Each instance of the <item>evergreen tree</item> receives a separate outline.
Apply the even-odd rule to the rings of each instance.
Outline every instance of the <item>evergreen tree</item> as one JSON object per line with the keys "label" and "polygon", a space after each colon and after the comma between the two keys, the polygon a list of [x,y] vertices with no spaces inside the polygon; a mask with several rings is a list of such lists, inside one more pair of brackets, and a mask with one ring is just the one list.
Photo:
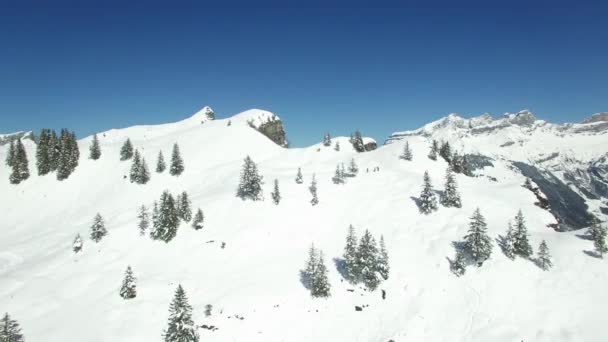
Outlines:
{"label": "evergreen tree", "polygon": [[450,164],[452,168],[455,173],[463,173],[464,171],[464,164],[463,157],[461,156],[455,151],[452,155],[451,161]]}
{"label": "evergreen tree", "polygon": [[606,238],[608,231],[606,227],[601,226],[598,220],[594,220],[594,222],[590,230],[592,238],[594,243],[594,247],[597,254],[602,258],[603,258],[604,253],[608,252],[608,247],[607,243]]}
{"label": "evergreen tree", "polygon": [[177,199],[177,207],[178,217],[184,221],[189,223],[192,218],[192,215],[191,202],[188,195],[186,191],[184,191]]}
{"label": "evergreen tree", "polygon": [[120,296],[124,299],[131,299],[136,297],[136,279],[133,274],[132,270],[129,265],[126,270],[125,275],[120,290]]}
{"label": "evergreen tree", "polygon": [[25,342],[24,336],[21,334],[21,330],[17,321],[10,318],[9,314],[7,312],[0,321],[0,342]]}
{"label": "evergreen tree", "polygon": [[129,138],[128,138],[122,146],[120,152],[120,160],[123,161],[127,160],[132,158],[134,153],[132,144]]}
{"label": "evergreen tree", "polygon": [[156,172],[159,173],[163,173],[166,168],[166,164],[164,160],[164,155],[163,157],[162,151],[159,151],[156,167]]}
{"label": "evergreen tree", "polygon": [[450,163],[451,161],[452,155],[451,148],[449,142],[445,141],[444,141],[441,146],[439,150],[439,154],[446,162]]}
{"label": "evergreen tree", "polygon": [[9,167],[13,167],[15,159],[15,145],[13,140],[11,140],[9,146],[7,153],[6,159],[5,160],[5,164]]}
{"label": "evergreen tree", "polygon": [[77,234],[74,240],[72,246],[74,254],[75,253],[77,253],[81,251],[83,247],[83,243],[82,239],[79,234]]}
{"label": "evergreen tree", "polygon": [[160,237],[160,233],[155,230],[160,226],[159,221],[159,214],[158,203],[156,200],[153,204],[152,215],[152,226],[149,234],[152,239],[157,239]]}
{"label": "evergreen tree", "polygon": [[180,153],[179,147],[177,143],[175,143],[173,147],[171,163],[170,168],[170,174],[174,176],[178,176],[181,175],[184,170],[184,163]]}
{"label": "evergreen tree", "polygon": [[167,243],[173,239],[176,235],[180,220],[175,203],[175,200],[169,192],[165,190],[162,194],[159,203],[156,216],[156,219],[153,219],[153,229],[151,233],[152,238],[156,240],[161,240]]}
{"label": "evergreen tree", "polygon": [[38,171],[38,175],[44,175],[48,174],[51,170],[51,154],[52,150],[51,147],[53,148],[55,147],[50,145],[54,142],[51,141],[51,134],[49,129],[45,129],[43,128],[40,133],[39,140],[36,151],[36,163]]}
{"label": "evergreen tree", "polygon": [[466,259],[463,252],[459,249],[456,254],[456,258],[455,259],[451,264],[451,269],[454,274],[458,276],[461,276],[465,274],[466,268]]}
{"label": "evergreen tree", "polygon": [[351,135],[350,141],[353,146],[354,150],[358,152],[363,152],[365,151],[365,147],[363,141],[361,133],[357,130],[352,134]]}
{"label": "evergreen tree", "polygon": [[141,161],[141,157],[138,150],[135,150],[135,151],[134,155],[132,159],[132,163],[130,171],[130,182],[133,183],[140,183],[140,181],[139,177],[141,173],[141,167],[142,169]]}
{"label": "evergreen tree", "polygon": [[479,266],[490,257],[492,250],[492,242],[487,233],[487,225],[483,216],[480,212],[479,208],[477,208],[470,220],[468,234],[464,237],[465,241],[465,249],[475,260]]}
{"label": "evergreen tree", "polygon": [[94,218],[93,225],[92,223],[90,238],[95,242],[100,242],[103,237],[107,235],[107,231],[105,227],[104,221],[102,217],[99,213],[97,213]]}
{"label": "evergreen tree", "polygon": [[420,196],[419,203],[419,209],[421,213],[428,214],[437,210],[437,200],[434,192],[432,186],[430,178],[428,171],[425,171],[423,181],[423,189]]}
{"label": "evergreen tree", "polygon": [[318,264],[318,258],[317,251],[314,246],[312,243],[309,249],[308,256],[303,274],[303,281],[306,288],[311,289],[313,285],[313,277],[316,272],[316,268]]}
{"label": "evergreen tree", "polygon": [[192,319],[192,308],[188,302],[187,296],[181,285],[178,285],[173,301],[170,305],[169,312],[168,327],[163,333],[164,342],[199,342],[199,337]]}
{"label": "evergreen tree", "polygon": [[301,168],[298,168],[298,171],[296,176],[295,181],[297,184],[302,184],[303,182],[303,177],[301,172]]}
{"label": "evergreen tree", "polygon": [[336,141],[335,145],[334,146],[334,150],[336,151],[340,151],[340,148],[339,141]]}
{"label": "evergreen tree", "polygon": [[55,130],[51,130],[50,140],[48,146],[48,151],[50,171],[56,171],[58,168],[60,157],[60,153],[61,145],[60,140],[56,134]]}
{"label": "evergreen tree", "polygon": [[147,208],[143,205],[139,208],[138,215],[139,222],[138,224],[139,234],[143,236],[149,228],[150,224],[149,216]]}
{"label": "evergreen tree", "polygon": [[527,229],[523,215],[521,209],[515,217],[515,224],[513,238],[513,244],[514,254],[518,255],[522,257],[527,258],[531,257],[533,253],[532,247],[528,240],[528,234]]}
{"label": "evergreen tree", "polygon": [[89,148],[90,154],[89,153],[89,158],[93,160],[97,160],[100,158],[101,154],[101,150],[98,139],[97,134],[94,134],[93,139]]}
{"label": "evergreen tree", "polygon": [[359,170],[357,165],[355,162],[354,158],[352,158],[349,164],[348,171],[348,175],[351,177],[355,177],[357,174]]}
{"label": "evergreen tree", "polygon": [[279,189],[279,184],[277,179],[275,179],[274,182],[274,189],[272,193],[271,191],[271,196],[275,205],[277,205],[280,203],[281,199],[281,197]]}
{"label": "evergreen tree", "polygon": [[334,177],[332,177],[332,180],[334,184],[344,184],[345,182],[344,176],[344,172],[341,170],[339,165],[337,165],[336,168]]}
{"label": "evergreen tree", "polygon": [[377,265],[378,265],[377,271],[381,275],[384,280],[387,280],[389,277],[389,272],[390,270],[388,262],[388,255],[385,244],[383,236],[381,234],[380,243],[380,247]]}
{"label": "evergreen tree", "polygon": [[323,141],[323,145],[326,146],[330,146],[331,144],[331,138],[329,133],[326,133],[324,136]]}
{"label": "evergreen tree", "polygon": [[378,249],[375,240],[369,231],[366,230],[360,241],[357,252],[357,268],[360,272],[360,280],[365,284],[367,288],[373,291],[376,289],[380,282],[378,275]]}
{"label": "evergreen tree", "polygon": [[56,165],[57,175],[56,175],[58,180],[63,180],[69,177],[73,170],[73,159],[77,152],[72,151],[73,147],[73,143],[71,141],[71,135],[69,131],[65,128],[61,130],[61,134],[58,143],[58,152]]}
{"label": "evergreen tree", "polygon": [[244,200],[246,199],[250,199],[254,201],[261,200],[263,199],[262,195],[262,191],[263,177],[259,174],[257,166],[249,156],[246,156],[243,167],[242,172],[241,170],[240,180],[237,191],[237,196]]}
{"label": "evergreen tree", "polygon": [[[21,139],[17,139],[14,148],[13,156],[11,157],[12,171],[9,177],[10,184],[18,184],[23,181],[29,178],[29,169],[27,156],[24,145],[22,143]],[[9,150],[9,154],[11,153]]]}
{"label": "evergreen tree", "polygon": [[313,174],[311,185],[309,187],[309,191],[311,192],[312,196],[311,202],[312,206],[314,206],[318,204],[319,202],[317,194],[317,184],[315,176],[315,174]]}
{"label": "evergreen tree", "polygon": [[357,282],[360,276],[360,273],[358,269],[357,258],[357,253],[358,243],[354,227],[350,225],[346,239],[346,243],[343,256],[345,263],[345,269],[346,279],[353,284]]}
{"label": "evergreen tree", "polygon": [[79,148],[77,142],[76,136],[74,132],[70,132],[72,133],[69,133],[68,143],[69,157],[69,164],[70,174],[74,172],[79,163],[79,159],[80,155]]}
{"label": "evergreen tree", "polygon": [[445,191],[441,194],[440,199],[441,204],[447,207],[452,207],[461,208],[461,200],[460,195],[457,189],[457,185],[455,177],[451,167],[449,165],[446,171],[445,181],[446,179],[445,186]]}
{"label": "evergreen tree", "polygon": [[502,249],[506,256],[511,259],[514,259],[515,255],[514,242],[514,238],[515,234],[511,222],[509,222],[508,225],[508,229],[505,237],[504,237]]}
{"label": "evergreen tree", "polygon": [[199,208],[196,213],[193,220],[192,225],[192,227],[196,230],[203,229],[204,215],[201,209]]}
{"label": "evergreen tree", "polygon": [[330,297],[330,289],[331,287],[328,278],[328,271],[325,265],[323,252],[319,251],[317,258],[317,264],[312,275],[312,279],[311,294],[314,297]]}
{"label": "evergreen tree", "polygon": [[537,261],[539,266],[544,270],[547,270],[553,266],[552,261],[552,259],[549,253],[549,250],[545,240],[542,240],[542,241],[539,247],[538,261]]}
{"label": "evergreen tree", "polygon": [[407,141],[406,140],[402,154],[400,155],[400,159],[411,161],[413,157],[412,154],[411,150],[409,146],[409,142]]}
{"label": "evergreen tree", "polygon": [[428,155],[428,158],[432,160],[437,160],[438,148],[438,144],[436,140],[432,140],[432,144]]}
{"label": "evergreen tree", "polygon": [[150,179],[150,174],[145,158],[142,157],[139,172],[138,179],[138,183],[141,184],[146,184]]}

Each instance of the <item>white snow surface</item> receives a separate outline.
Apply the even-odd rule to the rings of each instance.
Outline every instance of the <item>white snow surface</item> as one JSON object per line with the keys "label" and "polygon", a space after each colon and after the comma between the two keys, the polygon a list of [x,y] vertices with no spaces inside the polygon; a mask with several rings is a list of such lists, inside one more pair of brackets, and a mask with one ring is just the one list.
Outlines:
{"label": "white snow surface", "polygon": [[[209,121],[197,116],[172,124],[133,127],[98,133],[102,154],[100,161],[87,160],[90,137],[80,140],[80,165],[66,181],[58,182],[54,175],[36,176],[34,142],[25,140],[32,177],[19,185],[8,184],[9,168],[0,165],[0,308],[18,320],[28,342],[46,341],[159,341],[167,323],[168,309],[178,283],[183,285],[193,309],[195,324],[215,325],[216,331],[200,329],[201,341],[448,341],[571,341],[606,342],[604,307],[608,304],[606,261],[586,255],[593,243],[575,236],[583,232],[559,233],[546,227],[555,219],[547,212],[534,205],[534,195],[522,187],[523,179],[500,160],[483,172],[497,181],[456,175],[464,208],[441,208],[431,215],[420,215],[412,197],[419,197],[424,170],[428,170],[436,189],[442,190],[446,163],[427,159],[428,140],[420,136],[407,137],[415,158],[411,162],[401,161],[402,141],[383,146],[374,151],[356,154],[345,137],[339,137],[341,151],[319,145],[296,149],[283,149],[245,123],[273,117],[269,111],[249,110],[228,119]],[[554,258],[554,268],[545,272],[526,259],[509,260],[495,244],[491,258],[480,268],[469,266],[463,278],[450,273],[448,258],[454,258],[452,243],[465,236],[468,220],[476,207],[485,215],[492,238],[505,233],[508,223],[520,208],[525,215],[535,251],[544,238]],[[356,226],[359,237],[367,228],[378,238],[384,235],[389,255],[390,277],[373,293],[343,281],[332,260],[341,257],[349,224]],[[143,204],[149,207],[166,188],[176,195],[186,189],[196,210],[199,206],[205,213],[204,229],[197,231],[182,222],[176,238],[167,244],[138,234],[136,209]],[[128,136],[153,171],[159,149],[169,162],[172,144],[179,143],[186,169],[180,177],[154,173],[148,185],[131,184],[126,178],[131,163],[119,161],[119,149]],[[312,242],[326,254],[332,296],[327,299],[312,299],[298,278]],[[265,201],[251,202],[234,197],[244,156],[251,155],[264,178]],[[331,183],[336,164],[353,159],[359,164],[360,174],[342,186]],[[137,281],[137,298],[123,301],[118,292],[127,266],[131,264]],[[104,217],[108,235],[98,244],[89,239],[89,228],[97,211]],[[314,172],[318,181],[319,205],[311,207],[308,186]],[[282,202],[276,207],[269,198],[275,178],[279,180]],[[73,254],[71,245],[77,232],[84,238],[83,251]],[[304,185],[293,182],[298,167],[302,167]],[[567,142],[547,136],[546,147]],[[213,305],[212,317],[204,317],[205,304]],[[357,313],[354,305],[370,305]],[[4,160],[7,146],[2,146],[0,156]],[[386,291],[387,299],[381,299],[381,289]],[[381,172],[370,171],[379,165]]]}

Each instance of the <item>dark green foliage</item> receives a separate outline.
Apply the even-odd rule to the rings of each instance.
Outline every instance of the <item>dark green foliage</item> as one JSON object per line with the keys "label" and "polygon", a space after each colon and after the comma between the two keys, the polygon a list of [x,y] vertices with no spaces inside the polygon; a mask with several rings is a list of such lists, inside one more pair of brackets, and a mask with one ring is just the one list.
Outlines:
{"label": "dark green foliage", "polygon": [[105,227],[104,221],[102,217],[98,212],[94,218],[94,219],[93,223],[91,227],[91,231],[90,238],[95,242],[100,242],[103,237],[107,235],[107,231]]}
{"label": "dark green foliage", "polygon": [[452,170],[456,173],[463,173],[465,169],[464,166],[464,158],[461,156],[456,152],[453,152],[450,164],[452,168]]}
{"label": "dark green foliage", "polygon": [[537,262],[539,267],[544,270],[548,270],[549,269],[553,266],[552,261],[552,259],[550,255],[548,247],[545,240],[543,240],[540,245],[539,247],[538,258]]}
{"label": "dark green foliage", "polygon": [[528,233],[524,218],[521,209],[515,217],[515,222],[513,236],[513,248],[514,254],[525,258],[529,258],[533,255],[533,250],[528,240]]}
{"label": "dark green foliage", "polygon": [[138,150],[135,150],[131,167],[130,174],[130,181],[133,183],[142,184],[146,184],[150,179],[150,175],[147,164],[144,158],[141,157]]}
{"label": "dark green foliage", "polygon": [[445,141],[441,144],[441,146],[439,150],[439,154],[446,162],[450,163],[452,158],[452,154],[451,149],[449,142]]}
{"label": "dark green foliage", "polygon": [[167,243],[173,239],[176,235],[180,220],[174,199],[170,193],[165,190],[161,196],[156,213],[153,212],[153,228],[151,232],[151,237],[156,240],[161,240]]}
{"label": "dark green foliage", "polygon": [[164,342],[199,342],[199,336],[192,318],[192,308],[188,302],[187,296],[181,285],[178,285],[174,298],[170,305],[169,312],[168,327],[163,333]]}
{"label": "dark green foliage", "polygon": [[354,285],[358,280],[360,275],[357,265],[357,253],[358,243],[354,227],[351,224],[349,227],[348,234],[346,239],[346,243],[343,256],[345,264],[345,279]]}
{"label": "dark green foliage", "polygon": [[159,151],[156,167],[156,172],[159,173],[163,173],[166,168],[166,164],[164,160],[164,155],[163,157],[162,151]]}
{"label": "dark green foliage", "polygon": [[243,167],[240,177],[240,181],[237,190],[237,196],[244,200],[249,199],[255,201],[262,199],[262,190],[263,178],[258,171],[257,166],[249,156],[246,156]]}
{"label": "dark green foliage", "polygon": [[332,182],[335,184],[344,184],[345,182],[345,174],[343,170],[343,168],[342,170],[338,164],[336,167],[334,178],[333,176],[332,178]]}
{"label": "dark green foliage", "polygon": [[125,273],[125,276],[122,283],[119,294],[124,299],[130,299],[135,298],[137,294],[136,291],[136,279],[133,274],[132,270],[130,266],[128,266]]}
{"label": "dark green foliage", "polygon": [[433,140],[432,143],[430,150],[428,155],[429,159],[433,160],[437,160],[437,157],[439,149],[438,144],[436,140]]}
{"label": "dark green foliage", "polygon": [[456,181],[455,176],[450,166],[449,165],[446,171],[445,181],[445,191],[441,194],[440,199],[441,204],[447,207],[452,207],[461,208],[461,200],[460,195],[457,189],[457,185]]}
{"label": "dark green foliage", "polygon": [[470,220],[468,234],[464,237],[465,243],[464,247],[466,252],[468,252],[475,261],[480,265],[490,257],[493,245],[491,239],[487,233],[487,225],[483,216],[480,212],[479,208],[477,208]]}
{"label": "dark green foliage", "polygon": [[129,138],[128,138],[122,146],[120,152],[120,160],[123,161],[127,160],[132,158],[133,156],[134,151],[133,146]]}
{"label": "dark green foliage", "polygon": [[451,264],[451,270],[455,275],[460,276],[464,275],[466,270],[466,259],[464,254],[462,250],[458,250],[456,254],[456,258],[455,259]]}
{"label": "dark green foliage", "polygon": [[[21,139],[17,139],[14,148],[13,154],[9,159],[12,169],[9,179],[11,184],[18,184],[23,181],[29,178],[29,169],[27,155],[23,144]],[[9,151],[9,155],[12,153]]]}
{"label": "dark green foliage", "polygon": [[386,248],[384,239],[382,235],[381,234],[380,243],[380,248],[377,263],[377,270],[380,275],[386,280],[389,278],[389,274],[390,268],[388,262],[388,254]]}
{"label": "dark green foliage", "polygon": [[349,164],[347,177],[348,176],[351,177],[355,177],[358,173],[359,170],[357,165],[355,162],[354,158],[352,158]]}
{"label": "dark green foliage", "polygon": [[0,342],[25,342],[24,336],[21,334],[21,330],[17,321],[10,318],[9,314],[7,312],[0,321]]}
{"label": "dark green foliage", "polygon": [[271,196],[274,204],[277,205],[280,203],[281,199],[280,191],[279,188],[279,184],[277,179],[275,179],[274,182],[274,189],[272,193],[271,191]]}
{"label": "dark green foliage", "polygon": [[93,139],[89,148],[89,158],[93,160],[98,160],[101,156],[101,150],[98,139],[97,134],[93,135]]}
{"label": "dark green foliage", "polygon": [[57,179],[62,180],[67,179],[74,171],[78,165],[79,158],[80,154],[76,139],[75,134],[64,128],[61,131],[61,135],[58,144],[57,168]]}
{"label": "dark green foliage", "polygon": [[324,136],[323,141],[323,145],[326,146],[330,146],[331,144],[331,138],[329,133],[326,133]]}
{"label": "dark green foliage", "polygon": [[420,196],[419,201],[419,208],[420,212],[424,214],[428,214],[432,212],[437,210],[437,201],[436,196],[433,189],[428,171],[425,171],[423,181],[423,189]]}
{"label": "dark green foliage", "polygon": [[295,181],[297,184],[302,184],[303,182],[303,177],[301,172],[301,168],[298,168],[298,171],[296,176]]}
{"label": "dark green foliage", "polygon": [[357,267],[356,267],[360,274],[360,279],[369,290],[375,290],[381,281],[378,276],[378,249],[375,240],[369,231],[366,230],[360,241],[357,252],[357,257],[356,259]]}
{"label": "dark green foliage", "polygon": [[402,153],[399,157],[399,158],[407,161],[411,161],[413,157],[412,152],[409,146],[409,142],[407,140],[406,142]]}
{"label": "dark green foliage", "polygon": [[594,247],[597,254],[602,258],[605,253],[608,252],[608,247],[606,239],[608,231],[608,229],[602,226],[597,219],[596,219],[590,229],[590,234],[592,239],[594,243]]}
{"label": "dark green foliage", "polygon": [[74,254],[75,253],[77,253],[81,251],[83,247],[83,243],[82,239],[79,234],[77,234],[74,240],[72,246]]}
{"label": "dark green foliage", "polygon": [[196,230],[203,229],[204,217],[203,211],[199,208],[196,213],[193,220],[192,225],[192,227]]}
{"label": "dark green foliage", "polygon": [[179,147],[177,143],[175,143],[173,147],[172,154],[170,169],[170,174],[174,176],[178,176],[182,174],[184,170],[184,163],[180,153]]}
{"label": "dark green foliage", "polygon": [[358,130],[351,134],[350,141],[355,151],[359,152],[363,152],[365,151],[365,147],[363,141],[361,133]]}
{"label": "dark green foliage", "polygon": [[317,194],[317,184],[315,176],[315,174],[313,174],[313,175],[310,187],[309,185],[309,190],[311,193],[312,197],[311,202],[312,206],[316,206],[319,202]]}
{"label": "dark green foliage", "polygon": [[147,208],[143,205],[139,208],[138,213],[138,218],[139,220],[138,227],[140,235],[145,235],[145,234],[148,229],[150,225],[149,215],[148,212]]}
{"label": "dark green foliage", "polygon": [[15,157],[15,145],[14,141],[11,141],[8,149],[7,154],[5,161],[5,163],[8,167],[12,167],[14,165]]}
{"label": "dark green foliage", "polygon": [[52,160],[54,157],[54,141],[52,141],[52,137],[50,129],[43,128],[39,135],[39,140],[36,151],[36,163],[38,171],[38,175],[45,175],[52,171]]}
{"label": "dark green foliage", "polygon": [[192,220],[192,215],[191,202],[188,195],[186,191],[185,190],[182,194],[177,197],[177,213],[179,218],[186,222],[190,222],[191,218]]}
{"label": "dark green foliage", "polygon": [[302,272],[304,285],[311,291],[311,296],[316,297],[330,297],[330,286],[327,275],[328,271],[325,265],[322,251],[317,251],[313,245],[310,246],[308,259],[305,268]]}
{"label": "dark green foliage", "polygon": [[340,151],[340,146],[339,141],[336,141],[335,145],[334,146],[334,150],[336,151]]}

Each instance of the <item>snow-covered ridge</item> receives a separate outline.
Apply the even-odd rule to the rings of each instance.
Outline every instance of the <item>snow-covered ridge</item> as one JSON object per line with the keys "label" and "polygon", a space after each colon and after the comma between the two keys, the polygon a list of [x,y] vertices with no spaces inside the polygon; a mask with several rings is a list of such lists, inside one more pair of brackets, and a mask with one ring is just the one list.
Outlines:
{"label": "snow-covered ridge", "polygon": [[28,139],[34,141],[34,136],[33,132],[29,131],[19,131],[21,132],[17,132],[6,134],[0,134],[0,146],[2,146],[8,144],[12,141],[19,139]]}

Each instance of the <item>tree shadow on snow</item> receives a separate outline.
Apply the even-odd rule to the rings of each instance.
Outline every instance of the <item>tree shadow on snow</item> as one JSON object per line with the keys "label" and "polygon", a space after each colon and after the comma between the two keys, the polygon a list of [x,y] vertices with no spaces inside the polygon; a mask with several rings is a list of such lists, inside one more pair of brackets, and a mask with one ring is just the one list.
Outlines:
{"label": "tree shadow on snow", "polygon": [[302,284],[305,288],[309,290],[311,289],[312,281],[311,276],[304,270],[300,270],[300,280]]}
{"label": "tree shadow on snow", "polygon": [[504,255],[508,257],[510,259],[512,259],[511,255],[510,257],[507,251],[507,240],[506,236],[502,235],[498,235],[498,236],[495,240],[497,244],[500,248]]}
{"label": "tree shadow on snow", "polygon": [[599,259],[602,259],[602,256],[598,253],[595,251],[583,250],[583,252],[589,256]]}
{"label": "tree shadow on snow", "polygon": [[420,208],[420,199],[418,197],[410,196],[410,198],[413,202],[414,200],[415,205],[419,208]]}
{"label": "tree shadow on snow", "polygon": [[337,270],[344,279],[348,279],[347,278],[346,261],[342,258],[333,258],[333,261]]}
{"label": "tree shadow on snow", "polygon": [[593,237],[588,233],[584,233],[586,234],[575,234],[576,237],[581,239],[589,241],[593,241]]}

